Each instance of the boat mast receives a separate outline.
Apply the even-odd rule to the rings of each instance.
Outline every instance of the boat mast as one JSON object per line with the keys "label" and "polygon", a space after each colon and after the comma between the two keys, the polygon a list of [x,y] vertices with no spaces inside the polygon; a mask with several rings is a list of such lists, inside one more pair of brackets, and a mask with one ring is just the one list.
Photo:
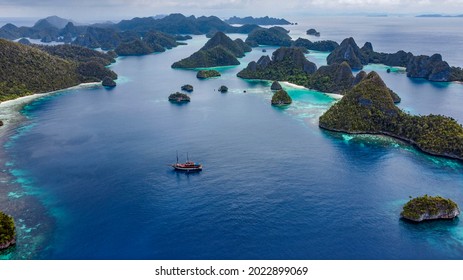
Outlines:
{"label": "boat mast", "polygon": [[176,156],[177,159],[177,165],[178,163],[178,150],[176,151],[177,157]]}
{"label": "boat mast", "polygon": [[189,156],[187,151],[187,162],[189,162]]}

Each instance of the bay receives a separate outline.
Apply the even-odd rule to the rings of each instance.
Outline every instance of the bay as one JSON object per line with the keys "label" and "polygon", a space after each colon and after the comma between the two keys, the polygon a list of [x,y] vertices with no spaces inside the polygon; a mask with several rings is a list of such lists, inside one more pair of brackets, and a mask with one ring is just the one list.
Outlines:
{"label": "bay", "polygon": [[[203,36],[195,36],[187,44],[159,54],[120,58],[111,68],[119,74],[118,86],[111,90],[98,87],[73,90],[40,99],[26,106],[22,112],[28,118],[6,137],[4,168],[11,184],[21,187],[7,199],[11,205],[35,198],[38,202],[29,204],[34,215],[26,215],[25,227],[19,227],[19,243],[6,258],[61,259],[461,259],[463,255],[463,224],[458,220],[419,224],[410,224],[399,219],[401,208],[410,196],[437,195],[448,197],[463,205],[463,166],[460,162],[426,155],[399,141],[379,136],[353,136],[323,131],[318,128],[318,117],[336,101],[323,93],[284,85],[295,102],[285,110],[270,106],[271,93],[268,81],[248,81],[237,78],[235,74],[251,61],[260,58],[264,47],[269,55],[277,48],[265,46],[257,48],[243,58],[240,66],[217,68],[223,74],[220,78],[197,80],[195,71],[170,69],[170,65],[200,48],[208,40]],[[303,36],[309,27],[314,27],[323,34],[319,39],[333,39],[339,41],[352,35],[360,46],[368,39],[378,51],[395,51],[402,49],[419,54],[439,52],[453,65],[463,64],[463,58],[455,48],[463,37],[462,31],[456,30],[451,19],[379,18],[338,17],[340,18],[302,18],[297,26],[290,26],[292,37]],[[446,114],[463,123],[463,86],[455,83],[433,83],[422,80],[413,80],[400,73],[386,73],[387,66],[370,65],[365,69],[377,71],[389,86],[403,98],[400,107],[414,114]],[[196,174],[176,173],[167,165],[175,161],[176,150],[183,162],[188,152],[190,158],[203,164],[205,170]],[[167,96],[184,84],[193,84],[192,102],[179,106],[168,102]],[[306,56],[322,66],[327,54],[314,52]],[[225,84],[230,91],[223,95],[216,90]],[[446,41],[446,45],[434,37],[438,32]],[[235,33],[232,38],[246,37]],[[438,29],[434,34],[424,31]]]}

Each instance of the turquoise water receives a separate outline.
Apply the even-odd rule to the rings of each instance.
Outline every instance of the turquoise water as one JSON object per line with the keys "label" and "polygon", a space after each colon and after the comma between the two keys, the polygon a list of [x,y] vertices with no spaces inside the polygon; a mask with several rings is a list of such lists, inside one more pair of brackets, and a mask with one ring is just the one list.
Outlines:
{"label": "turquoise water", "polygon": [[[347,135],[319,130],[317,118],[337,100],[325,94],[283,84],[295,102],[286,108],[270,107],[270,82],[243,80],[236,77],[238,71],[264,54],[259,47],[245,56],[240,66],[217,68],[223,76],[207,80],[197,80],[195,71],[170,69],[172,63],[191,54],[206,42],[205,36],[195,36],[188,44],[160,54],[121,58],[111,68],[119,74],[118,86],[110,91],[101,87],[78,89],[36,100],[24,108],[25,121],[6,136],[1,197],[7,211],[15,216],[18,223],[19,242],[15,248],[0,256],[7,259],[340,259],[463,259],[463,224],[458,220],[416,225],[399,220],[399,214],[408,197],[426,194],[447,196],[463,206],[463,166],[460,162],[426,155],[399,141],[387,137],[366,135]],[[458,84],[442,84],[410,79],[399,72],[387,74],[385,66],[371,65],[365,69],[378,71],[388,85],[402,97],[401,108],[417,114],[442,113],[453,117],[462,122],[463,86]],[[176,150],[183,161],[187,152],[193,160],[204,164],[204,170],[197,174],[176,173],[167,165],[175,161]],[[191,103],[180,106],[169,103],[166,97],[184,84],[192,84]],[[356,27],[342,32],[365,39],[371,30]],[[328,54],[312,52],[306,56],[321,65]],[[216,90],[225,84],[230,91],[223,95]],[[266,47],[268,56],[276,48]],[[451,54],[457,61],[459,54]],[[434,43],[435,50],[442,44]],[[384,42],[390,44],[386,35]]]}

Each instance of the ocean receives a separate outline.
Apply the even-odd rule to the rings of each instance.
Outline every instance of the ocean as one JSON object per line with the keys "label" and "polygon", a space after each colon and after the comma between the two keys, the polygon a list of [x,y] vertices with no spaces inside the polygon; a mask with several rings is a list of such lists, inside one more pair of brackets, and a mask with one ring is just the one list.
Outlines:
{"label": "ocean", "polygon": [[[412,197],[424,195],[441,195],[463,205],[463,166],[461,162],[427,155],[400,141],[382,136],[348,135],[320,130],[317,118],[337,101],[326,94],[283,84],[294,101],[288,108],[270,107],[270,82],[245,80],[236,77],[236,73],[252,61],[277,49],[270,46],[255,48],[242,59],[239,66],[218,68],[222,77],[198,81],[196,71],[171,69],[170,65],[199,49],[208,40],[203,36],[193,36],[186,46],[180,46],[164,53],[135,57],[121,57],[110,67],[119,74],[117,87],[109,90],[98,86],[69,90],[35,100],[23,108],[24,121],[2,133],[1,210],[14,215],[18,226],[18,245],[0,256],[5,259],[345,259],[463,259],[463,223],[459,220],[412,224],[399,219],[402,206]],[[332,39],[338,42],[351,35],[360,46],[369,40],[377,51],[394,52],[401,49],[418,54],[440,53],[451,65],[463,67],[463,54],[457,50],[463,41],[460,19],[451,18],[371,17],[307,17],[297,21],[299,25],[289,26],[291,36],[319,40]],[[445,114],[463,123],[463,85],[456,83],[434,83],[419,79],[408,79],[404,73],[387,73],[384,65],[368,65],[365,70],[378,72],[389,87],[402,97],[399,107],[413,114]],[[175,162],[177,150],[182,162],[188,157],[204,165],[203,172],[189,174],[174,172],[169,165]],[[169,103],[167,97],[185,84],[194,85],[190,104],[178,105]],[[327,53],[312,52],[306,56],[319,66],[326,63]],[[308,28],[315,28],[322,33],[318,39],[304,34]],[[225,84],[230,92],[223,94],[216,90]],[[241,34],[231,34],[232,38],[246,38]]]}

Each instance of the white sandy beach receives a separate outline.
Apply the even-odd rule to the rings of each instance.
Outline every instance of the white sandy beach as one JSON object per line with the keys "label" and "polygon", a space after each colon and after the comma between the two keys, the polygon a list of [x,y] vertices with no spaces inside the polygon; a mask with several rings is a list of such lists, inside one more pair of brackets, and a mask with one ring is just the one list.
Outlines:
{"label": "white sandy beach", "polygon": [[[310,90],[306,88],[306,87],[294,84],[286,81],[282,81],[281,83],[285,85],[290,87],[302,89],[305,89]],[[337,100],[338,100],[342,99],[343,95],[332,93],[322,93],[333,98]]]}
{"label": "white sandy beach", "polygon": [[21,109],[27,104],[38,98],[59,93],[64,91],[82,88],[92,87],[101,85],[101,82],[95,82],[91,83],[83,83],[76,86],[51,92],[34,94],[26,96],[11,100],[5,101],[0,103],[0,118],[3,122],[3,126],[0,126],[0,135],[9,127],[13,124],[21,120],[23,117],[20,113]]}

